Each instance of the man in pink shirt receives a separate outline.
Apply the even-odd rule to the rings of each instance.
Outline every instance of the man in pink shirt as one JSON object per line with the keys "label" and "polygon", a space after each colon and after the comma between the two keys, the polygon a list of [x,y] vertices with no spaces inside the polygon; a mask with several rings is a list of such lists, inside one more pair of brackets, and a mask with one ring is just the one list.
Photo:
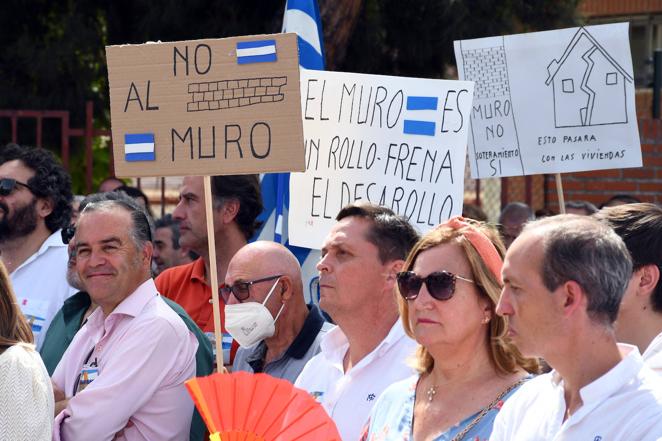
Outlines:
{"label": "man in pink shirt", "polygon": [[159,296],[150,273],[152,251],[150,222],[144,211],[129,197],[118,200],[91,201],[80,215],[74,240],[77,257],[76,270],[92,301],[99,305],[76,335],[53,374],[56,407],[53,440],[184,440],[188,438],[193,406],[183,382],[195,375],[197,341],[177,315]]}

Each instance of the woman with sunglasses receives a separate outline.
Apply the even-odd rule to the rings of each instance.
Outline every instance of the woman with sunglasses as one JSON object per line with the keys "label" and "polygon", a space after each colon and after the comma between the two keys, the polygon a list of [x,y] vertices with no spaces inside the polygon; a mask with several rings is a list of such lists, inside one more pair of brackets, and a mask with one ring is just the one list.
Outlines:
{"label": "woman with sunglasses", "polygon": [[19,309],[4,265],[0,262],[0,440],[51,440],[54,408],[54,400],[51,382],[45,367],[33,344],[33,335],[30,325]]}
{"label": "woman with sunglasses", "polygon": [[363,440],[489,440],[494,419],[502,404],[529,377],[527,372],[536,372],[538,367],[535,361],[524,359],[514,346],[504,338],[507,327],[506,320],[494,313],[502,285],[500,276],[504,247],[496,231],[485,224],[457,217],[450,220],[426,234],[412,249],[401,272],[397,276],[400,313],[405,332],[420,343],[413,363],[419,375],[390,386],[376,402]]}

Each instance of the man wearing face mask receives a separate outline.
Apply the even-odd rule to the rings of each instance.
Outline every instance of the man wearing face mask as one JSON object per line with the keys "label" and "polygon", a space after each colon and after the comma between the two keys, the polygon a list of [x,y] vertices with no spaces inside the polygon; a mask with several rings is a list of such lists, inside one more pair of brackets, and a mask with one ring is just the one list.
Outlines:
{"label": "man wearing face mask", "polygon": [[304,299],[300,265],[294,255],[282,245],[274,242],[258,241],[242,247],[233,257],[229,264],[224,284],[220,289],[229,300],[225,310],[225,325],[227,330],[240,345],[233,364],[233,371],[263,372],[278,378],[285,379],[293,383],[309,359],[320,351],[320,338],[334,326],[325,322],[317,306],[307,306]]}

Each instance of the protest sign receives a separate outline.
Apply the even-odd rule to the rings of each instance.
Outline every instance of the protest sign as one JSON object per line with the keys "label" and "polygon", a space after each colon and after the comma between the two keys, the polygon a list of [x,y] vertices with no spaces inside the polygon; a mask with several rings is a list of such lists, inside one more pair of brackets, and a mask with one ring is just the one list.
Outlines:
{"label": "protest sign", "polygon": [[368,201],[392,208],[397,213],[406,216],[421,233],[462,211],[463,186],[468,128],[474,83],[466,82],[301,70],[301,86],[306,172],[292,174],[290,181],[289,235],[291,244],[318,249],[335,221],[335,216],[343,206],[356,201]]}
{"label": "protest sign", "polygon": [[296,33],[268,35],[133,45],[107,46],[106,51],[109,76],[114,162],[116,175],[122,177],[208,175],[304,170],[297,43]]}
{"label": "protest sign", "polygon": [[[106,48],[109,77],[115,175],[124,177],[202,175],[203,179],[209,258],[210,286],[218,286],[212,206],[211,176],[272,171],[295,171],[304,169],[298,55],[296,34],[268,35],[133,45],[110,46]],[[226,371],[223,366],[220,305],[218,290],[211,289],[217,366],[220,371]]]}
{"label": "protest sign", "polygon": [[642,166],[642,161],[634,97],[634,84],[627,23],[620,23],[515,35],[455,41],[455,53],[460,79],[475,81],[475,94],[471,115],[471,132],[469,138],[469,160],[473,177],[478,178],[553,173]]}

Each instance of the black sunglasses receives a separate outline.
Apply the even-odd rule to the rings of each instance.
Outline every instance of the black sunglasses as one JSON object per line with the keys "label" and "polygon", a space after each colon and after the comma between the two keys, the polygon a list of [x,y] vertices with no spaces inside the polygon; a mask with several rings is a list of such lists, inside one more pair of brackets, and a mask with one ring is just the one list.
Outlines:
{"label": "black sunglasses", "polygon": [[230,294],[234,295],[237,300],[242,301],[246,300],[250,294],[249,287],[254,284],[272,280],[277,279],[284,276],[281,274],[272,276],[254,280],[252,281],[246,281],[236,282],[232,285],[227,285],[225,284],[221,285],[220,290],[224,297],[229,297]]}
{"label": "black sunglasses", "polygon": [[411,271],[397,273],[397,281],[400,294],[406,300],[413,300],[417,298],[424,282],[429,293],[434,299],[442,301],[448,300],[454,296],[456,280],[459,279],[467,282],[474,283],[474,281],[454,274],[446,271],[440,271],[431,273],[425,277],[421,277]]}
{"label": "black sunglasses", "polygon": [[34,193],[33,189],[27,184],[23,183],[11,178],[2,178],[0,181],[0,196],[7,196],[11,194],[17,186],[21,186],[27,188],[30,192]]}
{"label": "black sunglasses", "polygon": [[64,244],[69,244],[69,243],[74,236],[76,231],[75,225],[71,225],[61,229],[61,237]]}

